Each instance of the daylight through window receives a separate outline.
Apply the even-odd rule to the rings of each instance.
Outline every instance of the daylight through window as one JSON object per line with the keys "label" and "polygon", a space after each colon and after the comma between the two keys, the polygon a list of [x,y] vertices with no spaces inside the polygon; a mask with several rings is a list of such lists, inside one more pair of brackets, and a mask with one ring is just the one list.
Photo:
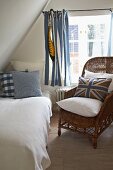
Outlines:
{"label": "daylight through window", "polygon": [[78,78],[81,74],[82,69],[84,64],[89,58],[97,56],[107,56],[108,44],[109,35],[110,23],[110,15],[97,15],[95,16],[70,16],[69,19],[69,47],[71,62],[71,83],[77,83],[78,79]]}

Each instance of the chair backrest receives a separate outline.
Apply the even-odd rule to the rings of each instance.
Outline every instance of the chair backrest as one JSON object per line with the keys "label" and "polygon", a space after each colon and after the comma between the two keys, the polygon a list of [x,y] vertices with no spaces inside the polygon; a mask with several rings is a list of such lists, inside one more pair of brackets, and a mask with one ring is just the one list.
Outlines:
{"label": "chair backrest", "polygon": [[[82,73],[82,75],[83,77],[85,73],[85,69],[86,70],[97,73],[107,73],[111,74],[109,73],[113,74],[113,57],[95,57],[90,59],[89,59],[84,66]],[[113,109],[111,101],[111,98],[110,100],[106,100],[106,102],[104,102],[104,104],[99,113],[96,120],[101,124],[103,121],[104,120],[111,116],[111,113],[113,113]],[[111,95],[113,96],[113,92]],[[106,104],[107,102],[107,106]]]}
{"label": "chair backrest", "polygon": [[99,72],[104,73],[113,73],[113,57],[96,57],[89,59],[84,66],[82,73],[82,75],[83,77],[85,73],[85,69],[86,70],[97,73]]}

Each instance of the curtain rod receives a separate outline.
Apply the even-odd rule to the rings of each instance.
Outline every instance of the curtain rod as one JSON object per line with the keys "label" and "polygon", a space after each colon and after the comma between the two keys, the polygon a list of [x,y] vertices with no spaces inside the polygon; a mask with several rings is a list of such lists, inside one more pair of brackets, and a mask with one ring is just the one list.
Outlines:
{"label": "curtain rod", "polygon": [[[66,11],[72,12],[76,11],[78,12],[81,11],[79,12],[86,11],[90,11],[103,10],[110,10],[108,11],[112,12],[112,8],[104,8],[102,9],[81,9],[75,10],[77,9],[73,10],[68,10]],[[50,13],[51,11],[54,12],[54,10],[52,9],[50,9]],[[45,12],[49,12],[47,11],[41,11],[44,13]],[[62,12],[60,11],[56,10],[59,12]]]}
{"label": "curtain rod", "polygon": [[82,11],[89,11],[102,10],[108,10],[112,12],[112,9],[110,8],[105,8],[101,9],[87,9],[81,10],[83,9],[79,10],[68,10],[68,11],[72,12],[75,11],[79,11],[77,12]]}

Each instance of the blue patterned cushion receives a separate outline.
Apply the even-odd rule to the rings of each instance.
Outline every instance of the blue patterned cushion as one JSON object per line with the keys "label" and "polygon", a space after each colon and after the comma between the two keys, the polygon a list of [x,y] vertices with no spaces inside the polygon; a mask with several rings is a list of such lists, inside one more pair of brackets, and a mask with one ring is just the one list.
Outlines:
{"label": "blue patterned cushion", "polygon": [[14,97],[14,86],[13,77],[11,73],[2,73],[1,76],[1,80],[2,92],[1,97]]}
{"label": "blue patterned cushion", "polygon": [[94,78],[90,79],[86,79],[82,77],[79,77],[79,83],[74,96],[77,97],[81,97],[92,98],[97,99],[101,101],[105,101],[104,100],[108,92],[108,88],[112,80],[110,79],[99,79],[95,78],[97,79]]}
{"label": "blue patterned cushion", "polygon": [[33,97],[42,96],[42,94],[40,84],[39,71],[27,72],[21,72],[15,71],[13,72],[12,73],[14,82],[15,92],[15,96],[13,96],[17,99],[22,98]]}

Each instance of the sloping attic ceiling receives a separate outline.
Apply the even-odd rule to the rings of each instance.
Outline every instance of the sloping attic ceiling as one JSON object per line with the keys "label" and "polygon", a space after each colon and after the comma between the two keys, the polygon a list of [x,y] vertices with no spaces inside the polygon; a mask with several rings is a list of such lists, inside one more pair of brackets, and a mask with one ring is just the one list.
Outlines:
{"label": "sloping attic ceiling", "polygon": [[17,47],[19,43],[24,37],[32,25],[38,17],[41,12],[47,4],[49,0],[0,0],[0,70],[2,70],[10,57],[15,48]]}

